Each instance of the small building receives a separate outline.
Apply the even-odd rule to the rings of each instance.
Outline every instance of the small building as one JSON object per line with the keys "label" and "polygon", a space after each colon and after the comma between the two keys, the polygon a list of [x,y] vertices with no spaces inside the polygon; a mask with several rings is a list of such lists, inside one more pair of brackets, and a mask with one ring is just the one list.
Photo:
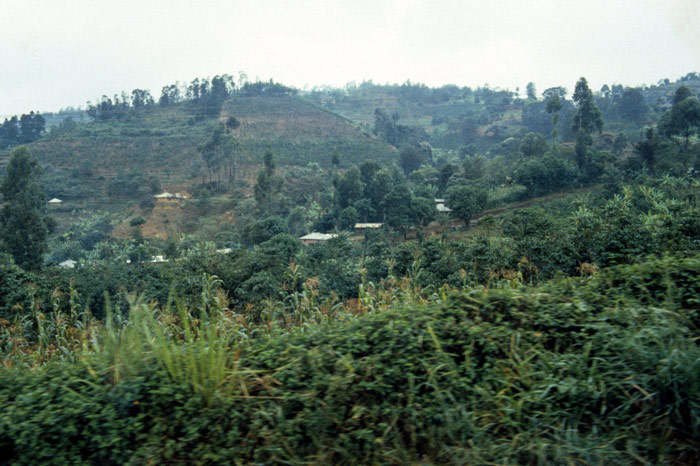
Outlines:
{"label": "small building", "polygon": [[188,198],[188,196],[182,193],[174,193],[164,192],[158,195],[154,195],[155,201],[159,201],[184,200]]}
{"label": "small building", "polygon": [[77,263],[78,262],[71,259],[68,259],[58,264],[59,267],[67,269],[72,269],[76,267]]}
{"label": "small building", "polygon": [[452,212],[452,209],[451,209],[445,205],[445,199],[435,199],[437,212],[446,213]]}
{"label": "small building", "polygon": [[314,232],[311,233],[299,238],[304,246],[305,245],[321,242],[334,238],[338,236],[337,234],[329,234]]}
{"label": "small building", "polygon": [[162,255],[161,255],[152,256],[150,263],[166,263],[170,261],[167,259]]}
{"label": "small building", "polygon": [[384,225],[381,223],[356,223],[354,228],[356,233],[361,234],[362,234],[368,229],[378,229],[382,227]]}
{"label": "small building", "polygon": [[54,198],[48,201],[49,206],[50,205],[54,205],[57,206],[62,204],[63,201],[57,198]]}

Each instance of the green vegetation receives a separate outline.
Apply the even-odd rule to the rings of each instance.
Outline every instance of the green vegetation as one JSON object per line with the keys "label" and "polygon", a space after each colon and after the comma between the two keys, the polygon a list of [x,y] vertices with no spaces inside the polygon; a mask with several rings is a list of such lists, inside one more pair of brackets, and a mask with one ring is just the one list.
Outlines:
{"label": "green vegetation", "polygon": [[101,324],[75,305],[52,321],[37,316],[33,325],[39,340],[23,351],[17,329],[5,328],[5,342],[12,336],[16,345],[5,353],[5,369],[0,375],[0,398],[6,408],[0,418],[0,440],[7,459],[15,463],[174,462],[220,463],[309,462],[355,464],[380,462],[404,464],[418,458],[427,463],[467,464],[500,461],[519,464],[576,460],[594,464],[610,462],[693,463],[699,451],[691,446],[698,435],[698,350],[694,337],[700,325],[695,311],[700,260],[664,258],[602,272],[592,278],[564,280],[536,289],[503,282],[504,287],[455,291],[423,289],[412,282],[389,279],[379,288],[366,282],[356,309],[325,305],[313,283],[296,281],[294,267],[288,268],[289,299],[270,306],[257,322],[229,308],[214,279],[204,279],[200,304],[189,309],[178,303],[158,311],[137,299],[121,324],[110,316]]}
{"label": "green vegetation", "polygon": [[18,144],[25,144],[36,140],[44,134],[46,121],[43,116],[32,111],[28,114],[22,114],[20,117],[14,116],[9,119],[6,118],[0,128],[0,149],[12,146]]}
{"label": "green vegetation", "polygon": [[47,237],[54,227],[54,222],[46,213],[45,196],[39,186],[39,176],[41,169],[37,161],[23,145],[12,151],[9,163],[3,180],[0,186],[0,191],[5,202],[0,211],[0,241],[6,251],[12,254],[16,263],[25,269],[37,269],[43,264],[43,256],[47,249]]}
{"label": "green vegetation", "polygon": [[[697,464],[700,460],[700,369],[698,296],[700,292],[699,76],[693,75],[641,88],[607,85],[595,93],[581,77],[570,101],[563,86],[546,89],[539,98],[534,82],[527,85],[525,100],[503,89],[372,84],[301,92],[272,81],[252,83],[222,75],[163,87],[159,100],[141,88],[88,105],[90,121],[54,119],[49,134],[0,156],[4,168],[0,220],[0,449],[9,464],[223,464]],[[318,243],[303,245],[298,237],[311,232],[334,233]],[[357,234],[355,223],[384,224]],[[46,194],[65,202],[47,207]]]}

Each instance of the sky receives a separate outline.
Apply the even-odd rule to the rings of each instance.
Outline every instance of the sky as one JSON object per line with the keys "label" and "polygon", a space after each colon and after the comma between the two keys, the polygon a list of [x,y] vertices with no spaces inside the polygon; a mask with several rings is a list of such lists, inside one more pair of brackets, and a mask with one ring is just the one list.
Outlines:
{"label": "sky", "polygon": [[302,89],[319,85],[343,86],[350,82],[402,83],[408,80],[434,86],[449,84],[498,87],[523,93],[527,82],[534,82],[538,91],[560,85],[572,90],[578,77],[585,76],[595,91],[605,84],[644,85],[677,78],[700,68],[700,0],[503,0],[274,0],[21,0],[0,0],[0,116],[81,106],[90,101],[137,88],[149,89],[157,100],[163,85],[210,76],[245,72],[250,80],[270,79]]}

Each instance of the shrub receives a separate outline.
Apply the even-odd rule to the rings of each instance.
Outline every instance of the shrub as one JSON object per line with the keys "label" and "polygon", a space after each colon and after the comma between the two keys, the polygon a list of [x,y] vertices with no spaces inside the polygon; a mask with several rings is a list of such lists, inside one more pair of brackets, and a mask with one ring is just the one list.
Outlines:
{"label": "shrub", "polygon": [[145,218],[144,218],[141,216],[135,216],[137,217],[133,217],[130,221],[130,226],[134,227],[140,225],[145,224],[146,222]]}

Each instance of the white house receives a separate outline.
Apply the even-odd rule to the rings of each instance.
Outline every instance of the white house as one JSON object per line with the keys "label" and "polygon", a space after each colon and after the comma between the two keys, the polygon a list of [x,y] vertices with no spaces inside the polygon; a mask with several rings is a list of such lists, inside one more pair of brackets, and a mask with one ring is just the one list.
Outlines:
{"label": "white house", "polygon": [[311,233],[299,238],[303,244],[306,245],[313,243],[322,242],[334,238],[338,236],[337,234],[329,234],[314,232]]}
{"label": "white house", "polygon": [[448,213],[452,211],[452,209],[451,209],[445,205],[445,199],[435,199],[437,211],[443,213]]}
{"label": "white house", "polygon": [[71,259],[69,259],[67,260],[62,262],[58,264],[59,267],[68,269],[72,269],[76,267],[77,263],[78,262]]}

